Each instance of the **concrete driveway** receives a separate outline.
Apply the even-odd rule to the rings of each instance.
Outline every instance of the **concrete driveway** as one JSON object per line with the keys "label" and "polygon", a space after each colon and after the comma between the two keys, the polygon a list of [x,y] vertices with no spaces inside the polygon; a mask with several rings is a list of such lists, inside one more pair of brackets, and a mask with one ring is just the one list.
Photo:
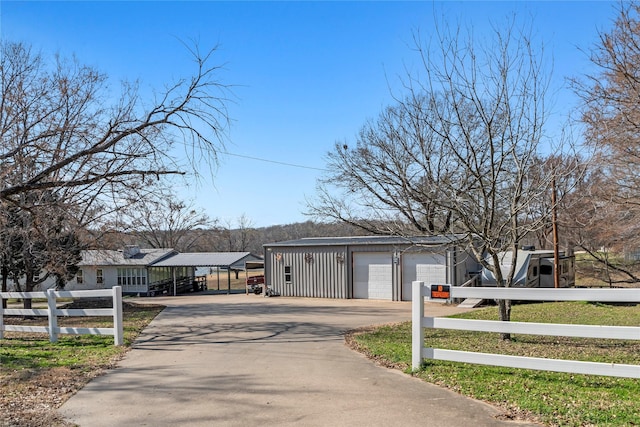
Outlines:
{"label": "concrete driveway", "polygon": [[[242,294],[238,295],[196,295],[147,299],[142,302],[161,303],[168,306],[148,327],[118,367],[95,379],[62,406],[59,411],[67,420],[82,426],[347,426],[509,426],[515,423],[497,420],[500,411],[488,405],[420,381],[400,372],[380,367],[344,346],[343,332],[360,326],[410,320],[410,303],[360,300],[340,300],[273,298]],[[434,304],[428,306],[427,312],[442,315],[453,309]]]}

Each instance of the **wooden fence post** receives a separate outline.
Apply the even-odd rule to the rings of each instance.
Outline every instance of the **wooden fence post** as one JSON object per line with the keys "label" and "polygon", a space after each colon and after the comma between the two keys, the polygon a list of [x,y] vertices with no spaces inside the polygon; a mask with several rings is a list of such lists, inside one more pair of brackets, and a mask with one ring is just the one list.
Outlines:
{"label": "wooden fence post", "polygon": [[422,350],[424,346],[424,332],[422,326],[422,320],[424,316],[424,299],[422,291],[424,284],[422,281],[414,281],[412,284],[412,369],[417,371],[420,367],[422,362]]}
{"label": "wooden fence post", "polygon": [[123,317],[122,294],[122,286],[113,286],[113,312],[114,334],[114,345],[120,346],[124,344],[123,335]]}
{"label": "wooden fence post", "polygon": [[57,308],[55,290],[53,289],[48,289],[47,292],[48,316],[50,342],[55,343],[58,339],[58,335],[57,331],[58,327],[57,320]]}

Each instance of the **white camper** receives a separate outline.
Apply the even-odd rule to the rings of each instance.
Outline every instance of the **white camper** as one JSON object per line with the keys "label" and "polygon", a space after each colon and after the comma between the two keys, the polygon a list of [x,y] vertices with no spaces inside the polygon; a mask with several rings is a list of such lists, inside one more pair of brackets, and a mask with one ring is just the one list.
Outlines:
{"label": "white camper", "polygon": [[[512,287],[554,288],[554,256],[553,251],[545,250],[517,250],[516,265]],[[567,256],[561,253],[559,258],[560,280],[559,287],[573,287],[575,284],[575,256]],[[500,267],[503,273],[503,277],[507,275],[513,263],[512,251],[499,253]],[[487,268],[483,268],[481,282],[483,286],[497,286],[496,278],[492,272]]]}

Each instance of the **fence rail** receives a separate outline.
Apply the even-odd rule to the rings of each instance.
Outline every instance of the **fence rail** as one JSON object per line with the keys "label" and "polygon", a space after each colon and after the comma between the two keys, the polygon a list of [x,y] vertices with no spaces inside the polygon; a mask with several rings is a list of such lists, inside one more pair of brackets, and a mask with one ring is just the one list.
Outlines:
{"label": "fence rail", "polygon": [[[58,291],[51,289],[45,292],[0,292],[0,299],[47,299],[47,309],[23,309],[3,308],[0,304],[0,339],[4,338],[4,331],[48,333],[51,342],[56,342],[59,334],[67,334],[114,335],[114,345],[123,345],[123,326],[122,289],[119,285],[110,289],[96,290],[66,291]],[[95,298],[97,297],[111,297],[113,302],[112,308],[82,309],[57,309],[57,298]],[[58,316],[78,317],[97,316],[106,316],[113,317],[113,328],[62,327],[58,326]],[[5,325],[4,316],[48,316],[48,326]]]}
{"label": "fence rail", "polygon": [[[634,378],[640,378],[640,365],[590,362],[503,355],[429,348],[424,347],[424,328],[453,329],[458,330],[554,336],[560,336],[630,340],[640,340],[640,327],[616,326],[551,324],[546,323],[512,322],[424,317],[424,297],[430,295],[431,289],[422,282],[416,281],[412,285],[412,368],[418,370],[424,358],[429,359],[528,369]],[[640,289],[581,289],[573,288],[565,289],[493,288],[474,288],[449,286],[450,299],[465,298],[500,299],[526,301],[575,301],[640,303]]]}

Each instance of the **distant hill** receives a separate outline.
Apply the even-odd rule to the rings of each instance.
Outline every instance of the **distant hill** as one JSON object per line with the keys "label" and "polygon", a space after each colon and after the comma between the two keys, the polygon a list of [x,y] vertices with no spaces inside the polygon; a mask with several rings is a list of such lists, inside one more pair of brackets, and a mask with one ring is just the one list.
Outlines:
{"label": "distant hill", "polygon": [[[248,246],[246,250],[258,254],[263,254],[262,244],[313,237],[333,237],[363,235],[367,234],[362,229],[343,223],[317,223],[310,220],[305,222],[259,228],[249,230],[250,237]],[[237,236],[241,234],[243,230],[231,230],[231,232]]]}

